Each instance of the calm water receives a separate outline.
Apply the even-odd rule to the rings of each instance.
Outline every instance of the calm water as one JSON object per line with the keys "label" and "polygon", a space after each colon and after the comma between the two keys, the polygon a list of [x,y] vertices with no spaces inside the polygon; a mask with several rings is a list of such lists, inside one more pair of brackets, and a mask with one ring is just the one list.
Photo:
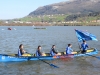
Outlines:
{"label": "calm water", "polygon": [[[0,29],[0,53],[8,54],[17,53],[18,47],[21,44],[23,44],[26,51],[30,53],[35,53],[35,51],[38,45],[41,45],[42,47],[42,51],[45,52],[49,52],[52,45],[54,44],[56,45],[56,49],[60,52],[61,51],[65,51],[65,49],[68,43],[70,43],[73,45],[73,49],[75,50],[79,50],[78,47],[79,47],[78,44],[74,29],[87,30],[87,31],[92,33],[96,35],[99,42],[93,41],[86,42],[90,45],[88,46],[96,48],[99,50],[100,50],[100,27],[96,26],[97,27],[91,26],[87,27],[83,26],[71,26],[73,27],[67,26],[51,26],[45,27],[48,29],[34,29],[33,27],[29,26],[20,27],[14,26],[12,26],[10,27],[14,29],[12,30],[7,30],[8,26],[1,26]],[[52,67],[51,68],[48,64],[41,62],[43,61],[37,61],[19,62],[1,63],[0,64],[0,75],[100,75],[100,60],[96,58],[92,57],[79,57],[81,58],[76,58],[69,60],[71,59],[61,60],[63,59],[55,60],[49,60],[46,62],[52,63],[60,67],[61,68],[56,69]],[[100,56],[100,51],[99,54],[96,56]]]}

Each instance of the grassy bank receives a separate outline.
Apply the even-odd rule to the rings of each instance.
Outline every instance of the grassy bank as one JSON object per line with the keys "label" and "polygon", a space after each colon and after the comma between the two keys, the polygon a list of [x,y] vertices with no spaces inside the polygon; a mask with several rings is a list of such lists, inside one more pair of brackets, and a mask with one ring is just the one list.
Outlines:
{"label": "grassy bank", "polygon": [[96,16],[83,16],[75,18],[75,14],[74,16],[65,14],[57,14],[55,15],[47,15],[33,16],[27,16],[22,18],[10,20],[2,21],[0,21],[0,25],[3,26],[34,26],[32,25],[37,26],[100,26],[100,15]]}
{"label": "grassy bank", "polygon": [[30,16],[32,17],[28,16],[23,18],[18,19],[19,21],[28,22],[28,21],[33,22],[60,22],[65,21],[65,18],[69,15],[60,14],[58,15],[44,15],[40,16],[42,15],[38,16],[32,16],[34,17]]}

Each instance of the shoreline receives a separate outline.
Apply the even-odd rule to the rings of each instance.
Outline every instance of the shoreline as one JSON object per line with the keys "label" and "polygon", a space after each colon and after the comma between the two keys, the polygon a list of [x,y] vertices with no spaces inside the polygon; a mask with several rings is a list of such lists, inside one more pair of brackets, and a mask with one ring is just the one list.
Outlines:
{"label": "shoreline", "polygon": [[60,23],[33,23],[29,24],[23,23],[1,23],[0,26],[100,26],[100,23],[64,23],[66,24]]}

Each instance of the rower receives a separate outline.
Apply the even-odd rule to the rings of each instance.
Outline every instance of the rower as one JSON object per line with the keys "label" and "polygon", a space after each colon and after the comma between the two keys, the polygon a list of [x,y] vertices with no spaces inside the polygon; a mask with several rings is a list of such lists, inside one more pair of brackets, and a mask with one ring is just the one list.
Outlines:
{"label": "rower", "polygon": [[41,51],[41,46],[39,45],[36,51],[36,56],[43,56],[43,53]]}
{"label": "rower", "polygon": [[73,44],[68,44],[68,47],[66,49],[66,55],[70,54],[74,54],[72,53],[73,51],[72,47],[71,49],[72,45]]}
{"label": "rower", "polygon": [[83,40],[83,43],[81,45],[82,52],[83,54],[86,53],[88,46],[85,40]]}
{"label": "rower", "polygon": [[51,56],[56,56],[60,55],[55,49],[55,45],[52,45],[51,51],[50,52]]}
{"label": "rower", "polygon": [[23,49],[23,44],[20,44],[18,51],[18,56],[21,56],[25,53],[27,52]]}

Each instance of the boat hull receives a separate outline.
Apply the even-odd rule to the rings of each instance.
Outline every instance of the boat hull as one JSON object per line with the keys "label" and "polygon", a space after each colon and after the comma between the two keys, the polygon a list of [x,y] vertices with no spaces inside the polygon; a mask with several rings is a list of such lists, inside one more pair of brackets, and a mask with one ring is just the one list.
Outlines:
{"label": "boat hull", "polygon": [[21,57],[17,56],[13,56],[2,54],[0,54],[0,62],[4,62],[17,61],[23,61],[36,60],[50,60],[55,59],[57,59],[52,57],[54,56],[42,56],[38,57],[30,56],[19,56]]}

